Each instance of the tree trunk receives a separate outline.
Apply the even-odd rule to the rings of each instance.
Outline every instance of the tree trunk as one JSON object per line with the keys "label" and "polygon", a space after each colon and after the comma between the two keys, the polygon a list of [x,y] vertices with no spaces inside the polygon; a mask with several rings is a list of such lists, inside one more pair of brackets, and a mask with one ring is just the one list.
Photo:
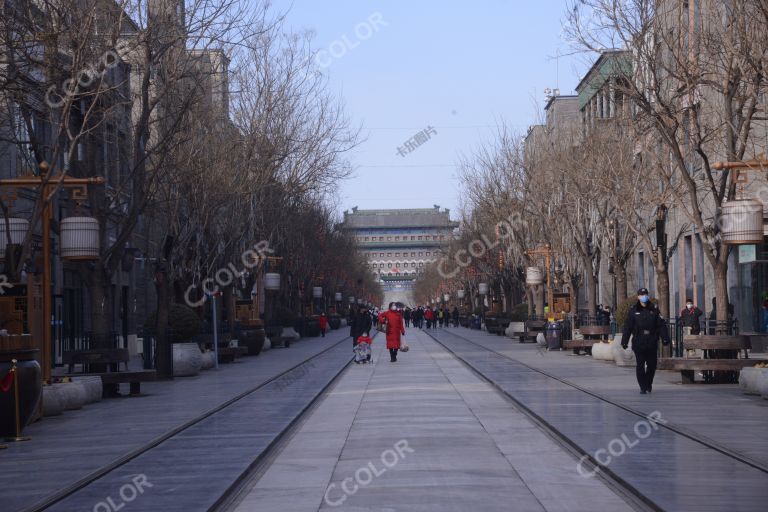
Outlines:
{"label": "tree trunk", "polygon": [[728,312],[729,301],[728,300],[727,273],[727,261],[722,261],[718,260],[716,267],[714,268],[715,280],[716,313],[717,322],[715,326],[715,334],[724,335],[730,334],[729,329],[729,322],[730,318]]}
{"label": "tree trunk", "polygon": [[615,270],[616,288],[615,296],[616,308],[628,297],[626,262],[622,261],[616,263]]}
{"label": "tree trunk", "polygon": [[595,316],[597,303],[596,301],[597,291],[597,280],[592,272],[591,265],[585,272],[586,285],[587,293],[587,304],[588,316]]}
{"label": "tree trunk", "polygon": [[158,375],[165,378],[172,378],[173,374],[172,348],[171,341],[168,335],[167,329],[169,313],[170,300],[169,302],[170,287],[166,270],[161,264],[155,274],[155,282],[157,301],[155,332],[156,351],[155,354],[155,364]]}
{"label": "tree trunk", "polygon": [[544,317],[545,295],[545,286],[541,285],[537,285],[534,292],[535,296],[535,303],[536,309],[535,313],[537,316]]}
{"label": "tree trunk", "polygon": [[113,341],[110,336],[112,324],[112,290],[110,277],[100,263],[90,273],[90,278],[88,279],[91,308],[91,316],[92,348],[114,348]]}
{"label": "tree trunk", "polygon": [[534,296],[533,291],[531,287],[526,287],[525,290],[526,300],[528,308],[528,317],[534,316]]}
{"label": "tree trunk", "polygon": [[670,281],[667,266],[662,263],[656,266],[656,270],[657,276],[656,275],[657,293],[658,307],[663,317],[669,320],[670,316]]}

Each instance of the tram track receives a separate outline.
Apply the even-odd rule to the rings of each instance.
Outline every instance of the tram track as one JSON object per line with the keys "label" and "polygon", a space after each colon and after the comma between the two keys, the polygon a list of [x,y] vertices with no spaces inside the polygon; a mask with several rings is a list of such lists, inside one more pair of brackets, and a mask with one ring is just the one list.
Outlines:
{"label": "tram track", "polygon": [[[315,363],[341,346],[349,343],[350,338],[346,337],[339,341],[270,378],[265,380],[201,414],[172,429],[92,472],[25,509],[28,512],[35,512],[54,509],[98,481],[120,470],[132,462],[170,441],[178,440],[180,436],[205,422],[232,410],[260,392],[283,385],[286,389],[298,381]],[[346,362],[331,370],[329,374],[322,376],[323,386],[315,390],[312,397],[274,437],[241,475],[231,483],[207,510],[219,510],[222,504],[227,502],[229,495],[238,489],[243,479],[270,454],[280,442],[321,398],[348,366],[351,361],[351,356]]]}
{"label": "tram track", "polygon": [[[603,464],[587,449],[547,419],[546,415],[536,411],[507,388],[488,375],[465,353],[452,347],[450,343],[440,339],[430,331],[424,330],[428,336],[467,366],[475,373],[503,394],[530,419],[577,458],[588,461],[591,467],[599,469],[599,476],[615,491],[624,496],[635,508],[650,510],[665,510],[663,507],[607,465]],[[450,330],[441,330],[440,335],[446,334],[484,352],[491,353],[496,357],[552,380],[642,420],[647,420],[647,414],[623,404],[543,370],[529,365],[521,361]],[[693,433],[684,428],[668,422],[657,424],[662,429],[713,452],[730,459],[746,468],[758,471],[764,475],[768,475],[768,468],[765,464],[698,434]]]}

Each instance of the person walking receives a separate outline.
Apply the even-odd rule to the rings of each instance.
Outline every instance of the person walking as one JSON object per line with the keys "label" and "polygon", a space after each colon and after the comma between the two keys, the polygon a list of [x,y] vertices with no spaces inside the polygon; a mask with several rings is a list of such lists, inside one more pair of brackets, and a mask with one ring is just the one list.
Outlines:
{"label": "person walking", "polygon": [[452,312],[453,323],[454,327],[459,327],[459,318],[460,314],[458,309],[455,305],[454,308]]}
{"label": "person walking", "polygon": [[405,327],[404,329],[402,314],[398,312],[395,303],[391,302],[389,305],[389,310],[381,314],[381,321],[386,322],[386,348],[389,350],[391,362],[397,362],[397,353],[401,346],[401,336],[405,336]]}
{"label": "person walking", "polygon": [[701,332],[701,324],[700,320],[703,315],[703,311],[694,305],[693,300],[687,298],[686,302],[686,306],[680,314],[680,319],[682,327],[691,327],[691,335],[699,335]]}
{"label": "person walking", "polygon": [[410,327],[410,323],[412,315],[412,312],[410,308],[406,308],[404,314],[405,327]]}
{"label": "person walking", "polygon": [[361,306],[356,314],[353,315],[353,319],[350,328],[350,334],[353,340],[353,349],[357,343],[358,338],[365,333],[370,333],[372,326],[372,319],[367,309],[363,306]]}
{"label": "person walking", "polygon": [[424,317],[426,321],[426,328],[429,329],[432,327],[432,311],[430,308],[426,308],[425,312],[424,313]]}
{"label": "person walking", "polygon": [[660,336],[665,346],[670,344],[670,336],[665,322],[656,306],[650,300],[649,293],[646,288],[639,288],[638,293],[638,302],[629,309],[623,328],[621,345],[626,350],[631,338],[632,348],[636,358],[636,376],[642,394],[651,393],[652,386],[657,364],[657,344]]}
{"label": "person walking", "polygon": [[324,312],[322,314],[321,312],[319,319],[318,319],[321,336],[321,337],[325,337],[325,335],[328,325],[328,321],[327,317]]}

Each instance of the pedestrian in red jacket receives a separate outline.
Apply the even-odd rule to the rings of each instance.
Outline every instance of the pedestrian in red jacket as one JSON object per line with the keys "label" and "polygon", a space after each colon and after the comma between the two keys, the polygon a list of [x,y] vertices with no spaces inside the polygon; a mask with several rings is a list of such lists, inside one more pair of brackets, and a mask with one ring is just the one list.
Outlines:
{"label": "pedestrian in red jacket", "polygon": [[402,315],[397,309],[395,303],[391,301],[388,311],[381,314],[381,318],[386,322],[386,346],[390,353],[391,362],[397,362],[397,353],[401,346],[401,336],[405,335],[404,325]]}
{"label": "pedestrian in red jacket", "polygon": [[323,337],[325,337],[325,333],[328,325],[328,321],[326,316],[325,313],[321,313],[320,317],[319,318],[319,325],[322,338]]}

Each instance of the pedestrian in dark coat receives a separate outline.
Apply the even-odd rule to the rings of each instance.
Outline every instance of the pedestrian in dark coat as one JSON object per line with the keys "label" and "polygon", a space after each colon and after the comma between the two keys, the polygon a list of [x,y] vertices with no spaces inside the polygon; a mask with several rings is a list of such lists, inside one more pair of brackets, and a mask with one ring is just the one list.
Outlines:
{"label": "pedestrian in dark coat", "polygon": [[357,343],[357,339],[365,333],[370,333],[372,325],[372,320],[370,315],[365,307],[361,307],[357,314],[353,315],[353,319],[350,328],[350,334],[353,340],[353,348]]}
{"label": "pedestrian in dark coat", "polygon": [[701,322],[700,320],[703,315],[703,311],[694,305],[693,300],[687,298],[686,303],[686,307],[680,314],[680,320],[683,327],[691,327],[691,334],[695,335],[699,335],[701,331]]}
{"label": "pedestrian in dark coat", "polygon": [[626,350],[631,338],[632,348],[636,358],[636,376],[642,394],[651,393],[652,385],[657,364],[657,345],[660,337],[667,346],[670,342],[670,338],[666,324],[659,311],[650,300],[647,288],[640,288],[638,292],[638,302],[629,311],[624,324],[621,343]]}

